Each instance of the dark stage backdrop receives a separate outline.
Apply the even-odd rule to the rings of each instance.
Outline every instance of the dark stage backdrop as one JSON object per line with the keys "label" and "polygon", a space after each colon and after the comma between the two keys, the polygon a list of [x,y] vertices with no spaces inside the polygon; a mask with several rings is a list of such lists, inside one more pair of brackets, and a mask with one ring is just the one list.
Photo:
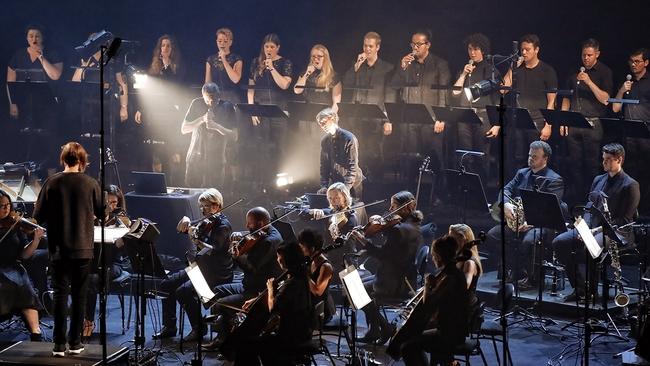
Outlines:
{"label": "dark stage backdrop", "polygon": [[[0,79],[4,85],[7,62],[15,50],[26,46],[24,31],[26,25],[33,22],[44,25],[47,44],[60,50],[66,58],[66,79],[71,75],[70,65],[79,63],[72,47],[83,42],[91,32],[106,29],[123,38],[141,42],[141,46],[132,60],[141,66],[148,64],[155,41],[160,34],[169,33],[177,36],[188,72],[188,81],[199,85],[203,79],[205,57],[215,52],[215,29],[229,26],[235,33],[233,51],[244,56],[248,70],[250,60],[258,54],[262,37],[269,32],[278,33],[282,41],[281,54],[293,60],[296,73],[303,72],[312,44],[323,43],[329,48],[336,70],[342,73],[350,67],[361,48],[363,34],[371,30],[379,32],[383,39],[380,57],[394,63],[409,51],[410,34],[417,28],[426,27],[433,31],[432,51],[447,59],[454,75],[465,64],[467,57],[462,41],[467,34],[480,31],[489,36],[493,46],[492,53],[507,54],[511,48],[511,42],[525,33],[537,33],[542,40],[540,58],[557,68],[560,82],[579,68],[580,41],[592,36],[601,42],[601,60],[613,69],[617,86],[623,81],[627,72],[627,53],[634,49],[649,45],[647,19],[650,8],[649,0],[619,1],[508,1],[425,0],[421,1],[387,0],[333,0],[316,2],[311,0],[237,1],[124,1],[70,1],[2,1],[0,20]],[[8,123],[8,110],[5,88],[0,88],[0,123]]]}

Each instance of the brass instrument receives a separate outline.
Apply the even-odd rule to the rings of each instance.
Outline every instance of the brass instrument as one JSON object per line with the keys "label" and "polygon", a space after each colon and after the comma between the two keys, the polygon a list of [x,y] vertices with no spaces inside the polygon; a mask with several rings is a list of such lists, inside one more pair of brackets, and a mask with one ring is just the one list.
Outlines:
{"label": "brass instrument", "polygon": [[[512,198],[504,193],[505,198],[509,201],[506,201],[514,206],[514,214],[512,219],[505,216],[507,227],[510,228],[513,232],[518,232],[520,227],[526,224],[522,199],[519,197]],[[500,222],[501,208],[498,202],[491,205],[490,209],[490,213],[492,217],[495,221]]]}

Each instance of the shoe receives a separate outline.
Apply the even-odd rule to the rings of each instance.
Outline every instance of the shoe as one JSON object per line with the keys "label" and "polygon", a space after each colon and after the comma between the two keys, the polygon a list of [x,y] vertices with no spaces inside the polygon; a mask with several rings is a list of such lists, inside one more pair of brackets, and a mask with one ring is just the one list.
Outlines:
{"label": "shoe", "polygon": [[43,341],[43,337],[42,333],[30,333],[30,341],[33,342],[41,342]]}
{"label": "shoe", "polygon": [[183,342],[197,342],[200,336],[201,338],[207,334],[207,331],[200,332],[198,329],[192,329],[192,330],[189,334],[184,337],[183,338]]}
{"label": "shoe", "polygon": [[174,327],[175,328],[164,326],[163,327],[160,332],[153,335],[151,339],[159,339],[170,338],[175,337],[177,333],[177,329]]}
{"label": "shoe", "polygon": [[365,335],[361,338],[357,339],[358,342],[363,343],[374,343],[380,339],[382,335],[382,334],[381,330],[371,326],[370,328]]}
{"label": "shoe", "polygon": [[381,345],[385,344],[395,333],[396,331],[396,325],[392,324],[388,324],[388,325],[382,328],[381,331],[381,335],[376,344]]}
{"label": "shoe", "polygon": [[63,357],[65,356],[66,346],[65,344],[55,344],[55,345],[52,351],[52,356],[57,357]]}
{"label": "shoe", "polygon": [[83,343],[79,343],[75,345],[70,345],[69,350],[68,349],[69,354],[76,355],[80,354],[85,350],[84,345]]}
{"label": "shoe", "polygon": [[224,337],[216,336],[218,337],[216,337],[210,341],[202,345],[202,347],[201,347],[203,351],[212,352],[216,351],[220,348],[224,341]]}
{"label": "shoe", "polygon": [[563,301],[566,302],[584,302],[584,298],[585,298],[584,294],[580,292],[574,290],[573,292],[568,295],[564,297]]}

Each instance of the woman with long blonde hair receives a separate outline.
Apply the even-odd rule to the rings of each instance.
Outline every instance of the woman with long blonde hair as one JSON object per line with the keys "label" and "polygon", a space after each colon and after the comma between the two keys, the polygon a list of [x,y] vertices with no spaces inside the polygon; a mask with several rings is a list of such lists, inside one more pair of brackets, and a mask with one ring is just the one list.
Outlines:
{"label": "woman with long blonde hair", "polygon": [[335,111],[339,110],[337,105],[341,100],[342,86],[339,75],[335,71],[333,67],[328,49],[323,44],[315,44],[310,51],[310,61],[305,71],[298,79],[294,87],[294,93],[299,94],[304,94],[306,100],[311,103],[322,103],[330,105]]}
{"label": "woman with long blonde hair", "polygon": [[456,240],[458,242],[457,255],[460,259],[457,263],[458,268],[462,270],[465,275],[468,289],[471,290],[475,290],[478,279],[482,274],[482,267],[476,244],[469,247],[467,244],[475,240],[475,236],[471,228],[465,224],[452,224],[449,228],[449,235],[453,236]]}

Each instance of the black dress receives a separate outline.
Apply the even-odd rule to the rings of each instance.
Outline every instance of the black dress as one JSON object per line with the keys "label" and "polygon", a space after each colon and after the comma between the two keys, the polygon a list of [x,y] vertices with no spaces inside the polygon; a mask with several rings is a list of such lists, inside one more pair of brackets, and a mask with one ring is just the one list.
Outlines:
{"label": "black dress", "polygon": [[[232,82],[228,75],[218,54],[215,54],[208,57],[206,61],[210,66],[212,81],[219,86],[221,93],[221,99],[228,101],[234,104],[241,103],[242,99],[242,91],[239,89],[237,84]],[[239,55],[234,53],[229,53],[226,57],[227,61],[233,68],[236,62],[241,61],[243,62],[243,58]]]}
{"label": "black dress", "polygon": [[[16,232],[15,229],[8,234],[0,245],[4,254],[0,258],[0,319],[25,309],[32,309],[41,310],[42,308],[35,290],[27,273],[20,261],[20,257],[23,249],[29,242],[22,232]],[[0,230],[0,239],[8,231],[4,228]]]}
{"label": "black dress", "polygon": [[324,89],[316,89],[317,85],[317,78],[321,75],[321,70],[315,70],[307,79],[305,83],[305,89],[303,95],[307,102],[312,103],[319,103],[329,105],[333,105],[332,98],[332,93],[335,86],[341,82],[339,75],[336,73],[333,74],[332,79]]}

